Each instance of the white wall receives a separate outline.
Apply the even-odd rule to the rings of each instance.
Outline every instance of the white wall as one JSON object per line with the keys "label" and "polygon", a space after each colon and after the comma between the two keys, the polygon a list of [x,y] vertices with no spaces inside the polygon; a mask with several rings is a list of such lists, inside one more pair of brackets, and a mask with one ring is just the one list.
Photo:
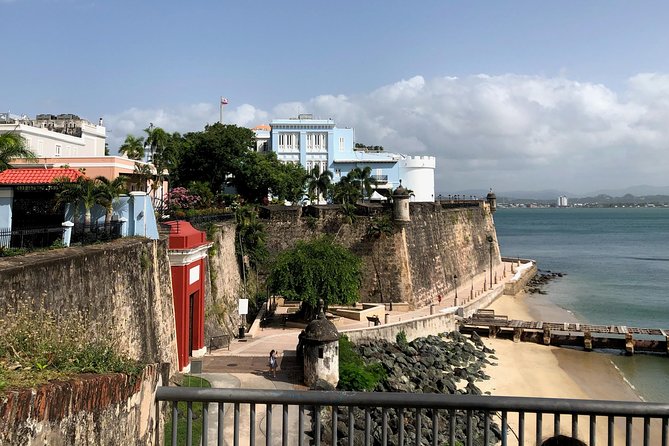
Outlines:
{"label": "white wall", "polygon": [[[35,127],[23,124],[0,124],[0,133],[11,132],[18,132],[26,141],[28,148],[38,156],[42,158],[82,156],[104,156],[104,150],[106,138],[106,132],[104,127],[84,124],[82,127],[82,138],[48,130],[44,128]],[[60,146],[60,153],[58,153],[58,146]]]}

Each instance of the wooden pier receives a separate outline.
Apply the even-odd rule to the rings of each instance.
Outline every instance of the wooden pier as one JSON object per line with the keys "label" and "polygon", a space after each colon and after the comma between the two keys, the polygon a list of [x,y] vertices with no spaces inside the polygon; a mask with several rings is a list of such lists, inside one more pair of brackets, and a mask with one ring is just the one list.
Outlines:
{"label": "wooden pier", "polygon": [[595,349],[617,349],[625,351],[627,355],[632,355],[636,352],[657,353],[669,354],[669,329],[631,327],[615,325],[592,325],[588,324],[535,321],[509,320],[507,316],[496,315],[493,310],[479,310],[472,317],[463,319],[459,323],[459,330],[463,333],[469,333],[476,332],[480,335],[486,335],[491,338],[502,338],[511,339],[515,342],[532,342],[546,345],[563,346],[576,346],[588,351]]}

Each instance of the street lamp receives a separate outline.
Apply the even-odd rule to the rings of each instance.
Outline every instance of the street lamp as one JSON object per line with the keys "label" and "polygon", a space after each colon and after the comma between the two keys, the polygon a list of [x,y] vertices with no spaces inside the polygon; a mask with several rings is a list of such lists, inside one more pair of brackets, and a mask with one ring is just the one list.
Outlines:
{"label": "street lamp", "polygon": [[492,266],[493,250],[494,239],[491,235],[487,235],[486,240],[488,241],[489,245],[490,266],[490,283],[492,289],[493,279],[493,270]]}
{"label": "street lamp", "polygon": [[458,297],[457,290],[458,292],[457,277],[458,279],[457,275],[453,275],[453,277],[455,289],[454,306],[457,306],[457,299]]}

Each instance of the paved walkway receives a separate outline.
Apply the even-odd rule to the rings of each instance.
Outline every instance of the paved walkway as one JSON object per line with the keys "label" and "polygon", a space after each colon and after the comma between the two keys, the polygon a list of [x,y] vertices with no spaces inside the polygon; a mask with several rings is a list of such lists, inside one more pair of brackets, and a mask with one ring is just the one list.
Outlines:
{"label": "paved walkway", "polygon": [[[202,377],[208,380],[214,388],[274,389],[283,390],[308,390],[302,384],[302,373],[296,361],[295,354],[300,328],[280,327],[275,326],[262,329],[252,338],[233,339],[229,349],[220,349],[209,353],[204,359]],[[484,286],[489,289],[489,275],[480,274],[468,283],[460,284],[457,293],[457,304],[461,305],[484,296]],[[410,320],[431,315],[430,305],[416,310],[407,312],[395,311],[388,311],[388,323]],[[256,444],[265,444],[266,408],[263,404],[257,407],[254,428]],[[240,405],[240,445],[249,444],[250,434],[250,405]],[[277,406],[272,411],[272,444],[281,444],[282,408]],[[224,431],[226,443],[231,445],[234,425],[234,409],[232,404],[225,405]],[[211,404],[209,411],[209,444],[216,444],[217,436],[217,404]],[[494,287],[500,287],[513,276],[510,263],[505,263],[496,270],[498,282]],[[279,352],[279,370],[276,377],[270,376],[268,369],[268,354],[273,349]],[[354,321],[341,318],[336,325],[339,330],[368,327],[368,321]],[[435,297],[435,311],[439,311],[452,307],[455,299],[455,292],[442,296],[442,301],[439,306]],[[297,420],[297,407],[289,406],[289,420]],[[290,430],[288,444],[297,444],[296,432]]]}

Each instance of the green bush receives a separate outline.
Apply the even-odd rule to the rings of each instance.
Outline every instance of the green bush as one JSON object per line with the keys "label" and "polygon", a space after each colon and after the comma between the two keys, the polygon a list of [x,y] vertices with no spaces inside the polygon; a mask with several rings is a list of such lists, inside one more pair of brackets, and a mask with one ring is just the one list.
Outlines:
{"label": "green bush", "polygon": [[387,377],[386,371],[380,363],[365,363],[362,357],[358,354],[350,340],[343,334],[339,340],[339,380],[338,387],[340,390],[363,391],[370,391],[374,390],[379,382]]}
{"label": "green bush", "polygon": [[396,344],[400,345],[404,345],[408,344],[406,334],[403,330],[396,334]]}

